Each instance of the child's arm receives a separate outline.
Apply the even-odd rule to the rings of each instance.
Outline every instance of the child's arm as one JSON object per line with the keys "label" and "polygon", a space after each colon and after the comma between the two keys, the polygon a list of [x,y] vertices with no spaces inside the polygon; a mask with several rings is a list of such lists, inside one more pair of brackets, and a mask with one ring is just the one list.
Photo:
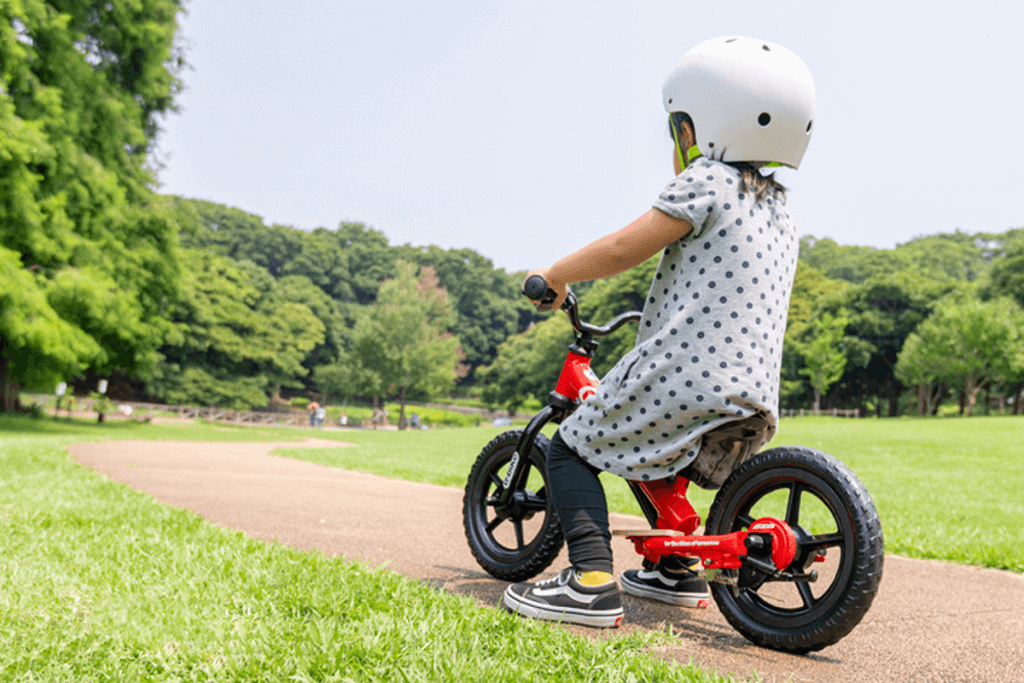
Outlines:
{"label": "child's arm", "polygon": [[547,281],[548,287],[559,294],[551,306],[556,311],[565,299],[567,284],[610,277],[638,265],[671,243],[689,234],[694,229],[689,222],[671,217],[656,209],[652,209],[622,229],[599,239],[558,261],[552,266],[531,271],[527,276],[540,275]]}

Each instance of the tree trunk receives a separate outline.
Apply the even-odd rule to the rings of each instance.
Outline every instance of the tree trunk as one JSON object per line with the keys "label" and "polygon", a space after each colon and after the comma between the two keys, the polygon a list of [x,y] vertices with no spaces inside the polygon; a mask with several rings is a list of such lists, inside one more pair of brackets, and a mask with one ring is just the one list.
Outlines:
{"label": "tree trunk", "polygon": [[899,383],[893,382],[890,386],[890,391],[888,411],[888,417],[896,417],[898,414],[899,392]]}
{"label": "tree trunk", "polygon": [[960,416],[964,416],[966,405],[966,392],[962,387],[959,391],[959,412]]}
{"label": "tree trunk", "polygon": [[405,415],[406,399],[406,387],[402,386],[400,393],[400,410],[398,426],[400,430],[404,430],[406,427]]}
{"label": "tree trunk", "polygon": [[969,380],[967,390],[967,413],[968,417],[973,416],[973,412],[977,400],[977,396],[981,389],[981,385],[975,385],[974,382]]}
{"label": "tree trunk", "polygon": [[1014,415],[1020,415],[1022,407],[1021,396],[1024,391],[1024,383],[1020,383],[1015,386],[1015,390],[1012,413]]}
{"label": "tree trunk", "polygon": [[5,338],[0,334],[0,412],[7,414],[11,412],[15,412],[20,408],[18,395],[20,390],[18,384],[11,379],[10,372],[10,365],[9,360],[6,355],[7,343]]}
{"label": "tree trunk", "polygon": [[818,415],[820,411],[820,407],[821,393],[818,388],[814,388],[814,404],[813,409],[814,415]]}

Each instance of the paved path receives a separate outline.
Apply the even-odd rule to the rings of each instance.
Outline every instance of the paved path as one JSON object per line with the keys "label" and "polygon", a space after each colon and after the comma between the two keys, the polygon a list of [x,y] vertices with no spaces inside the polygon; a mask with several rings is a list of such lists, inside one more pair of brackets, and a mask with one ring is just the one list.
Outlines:
{"label": "paved path", "polygon": [[[201,443],[135,441],[82,443],[68,447],[80,463],[171,505],[193,511],[216,524],[243,530],[253,537],[379,564],[454,592],[472,595],[486,605],[497,605],[506,584],[484,574],[470,554],[461,527],[461,490],[382,478],[270,455],[275,448],[303,446],[296,443]],[[1024,577],[1012,573],[888,556],[879,595],[864,621],[839,644],[808,656],[786,655],[751,645],[728,626],[716,609],[686,610],[625,595],[626,625],[623,630],[672,628],[678,644],[654,655],[675,658],[742,678],[757,673],[764,681],[899,682],[1024,682]],[[613,541],[618,571],[639,566],[639,559],[627,540]],[[642,520],[613,514],[612,528],[643,528]],[[304,445],[338,448],[338,442],[310,439]],[[568,566],[565,554],[550,569]],[[566,627],[582,633],[596,633],[583,627]]]}

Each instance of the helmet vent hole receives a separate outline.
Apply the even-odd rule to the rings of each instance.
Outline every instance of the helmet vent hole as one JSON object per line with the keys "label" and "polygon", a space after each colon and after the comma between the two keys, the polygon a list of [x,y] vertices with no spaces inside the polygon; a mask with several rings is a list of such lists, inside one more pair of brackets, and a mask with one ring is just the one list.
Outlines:
{"label": "helmet vent hole", "polygon": [[727,43],[731,43],[736,41],[738,39],[734,38],[730,38],[725,41]]}
{"label": "helmet vent hole", "polygon": [[764,127],[768,126],[771,120],[770,114],[766,112],[762,112],[758,117],[757,121],[760,126]]}
{"label": "helmet vent hole", "polygon": [[770,51],[770,47],[767,45],[762,45],[762,49],[765,51]]}
{"label": "helmet vent hole", "polygon": [[714,148],[715,145],[714,142],[709,142],[708,145],[709,148]]}
{"label": "helmet vent hole", "polygon": [[808,133],[811,131],[813,123],[813,120],[809,121],[806,128],[806,132]]}
{"label": "helmet vent hole", "polygon": [[669,104],[672,104],[673,100],[672,98],[669,98],[668,101]]}

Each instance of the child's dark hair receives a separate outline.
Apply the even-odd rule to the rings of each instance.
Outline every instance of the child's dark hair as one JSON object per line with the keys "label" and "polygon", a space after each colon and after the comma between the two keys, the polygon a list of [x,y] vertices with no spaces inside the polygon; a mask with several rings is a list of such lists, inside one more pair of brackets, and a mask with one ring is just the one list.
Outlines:
{"label": "child's dark hair", "polygon": [[[740,190],[744,192],[752,192],[756,201],[761,201],[770,191],[784,198],[787,189],[775,179],[774,174],[762,175],[759,168],[748,162],[728,163],[740,172],[741,176]],[[691,117],[686,112],[675,112],[670,115],[669,131],[675,141],[682,138],[682,123],[687,122],[695,130]]]}

